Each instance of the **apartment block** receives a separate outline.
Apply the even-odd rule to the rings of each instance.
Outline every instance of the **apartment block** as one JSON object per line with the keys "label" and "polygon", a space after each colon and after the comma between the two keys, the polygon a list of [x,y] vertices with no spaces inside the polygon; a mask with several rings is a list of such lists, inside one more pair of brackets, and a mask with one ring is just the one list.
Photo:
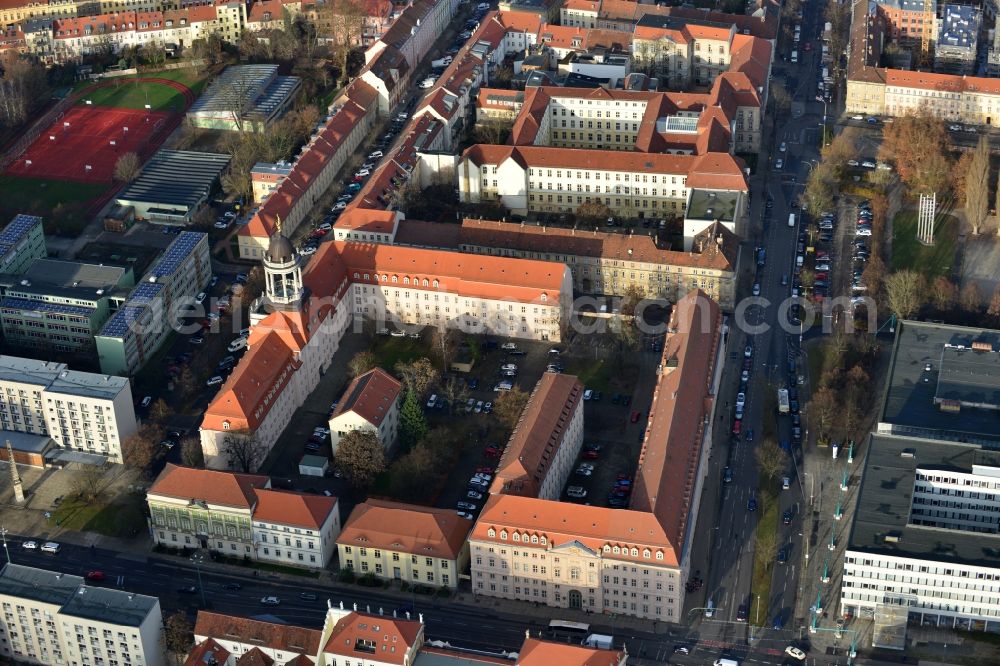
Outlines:
{"label": "apartment block", "polygon": [[20,664],[91,664],[112,663],[135,666],[160,666],[164,664],[162,613],[157,598],[104,587],[90,587],[82,577],[8,563],[0,571],[0,610],[4,614],[0,626],[0,654]]}
{"label": "apartment block", "polygon": [[716,360],[725,354],[718,306],[695,290],[673,308],[629,509],[597,507],[508,494],[493,494],[483,509],[470,537],[470,562],[473,591],[478,595],[535,602],[558,608],[584,609],[597,613],[612,613],[665,621],[680,621],[683,613],[684,583],[692,566],[690,554],[691,535],[698,515],[700,493],[708,470],[708,445],[712,437],[714,393],[719,379]]}
{"label": "apartment block", "polygon": [[102,371],[108,374],[130,375],[142,368],[159,348],[171,330],[172,321],[176,323],[178,308],[191,300],[208,285],[212,275],[207,233],[183,231],[175,238],[150,270],[129,294],[125,302],[105,324],[94,338]]}
{"label": "apartment block", "polygon": [[510,494],[552,500],[558,500],[582,445],[584,416],[583,385],[576,376],[546,372],[536,384],[503,452],[490,490],[490,494]]}
{"label": "apartment block", "polygon": [[101,455],[118,464],[122,461],[121,443],[137,430],[137,426],[129,380],[125,378],[69,370],[65,364],[0,355],[0,429],[49,436],[60,449]]}
{"label": "apartment block", "polygon": [[262,475],[233,473],[183,467],[169,463],[147,492],[147,503],[150,513],[150,529],[154,543],[174,548],[207,549],[226,556],[312,568],[324,568],[336,550],[335,541],[341,530],[337,498],[270,489],[270,478]]}
{"label": "apartment block", "polygon": [[0,231],[0,274],[19,275],[35,260],[46,256],[47,252],[44,235],[43,222],[42,218],[30,215],[18,214]]}
{"label": "apartment block", "polygon": [[387,450],[395,444],[399,425],[399,412],[402,395],[402,386],[400,382],[380,368],[375,368],[351,380],[329,422],[332,452],[335,456],[341,438],[351,431],[359,430],[375,433],[378,439]]}
{"label": "apartment block", "polygon": [[415,585],[457,588],[460,576],[468,566],[469,547],[466,540],[472,525],[467,519],[459,516],[455,511],[373,499],[357,505],[346,522],[337,542],[340,566],[349,569],[361,576],[369,573],[387,580],[399,580]]}
{"label": "apartment block", "polygon": [[27,349],[51,350],[58,352],[94,352],[94,338],[109,317],[115,304],[112,299],[123,295],[135,282],[130,268],[40,258],[33,261],[19,274],[0,274],[0,327],[8,344]]}

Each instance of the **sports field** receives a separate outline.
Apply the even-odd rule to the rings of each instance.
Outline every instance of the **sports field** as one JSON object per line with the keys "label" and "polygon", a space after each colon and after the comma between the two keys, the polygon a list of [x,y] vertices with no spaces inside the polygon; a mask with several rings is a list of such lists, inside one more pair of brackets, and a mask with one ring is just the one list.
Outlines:
{"label": "sports field", "polygon": [[6,221],[18,213],[36,214],[45,218],[48,232],[48,224],[53,221],[53,215],[58,218],[58,227],[61,232],[71,234],[83,228],[90,219],[88,213],[91,203],[107,190],[107,185],[92,183],[17,177],[3,174],[0,178],[0,220]]}
{"label": "sports field", "polygon": [[10,175],[101,183],[111,183],[117,158],[128,152],[136,152],[144,162],[173,128],[170,113],[91,106],[73,106],[61,115],[47,128],[43,130],[24,152],[19,155],[6,171]]}
{"label": "sports field", "polygon": [[126,109],[144,109],[148,103],[153,111],[183,112],[186,102],[184,92],[165,83],[144,81],[124,78],[108,80],[111,85],[104,85],[84,92],[80,103],[85,104],[88,99],[93,105]]}

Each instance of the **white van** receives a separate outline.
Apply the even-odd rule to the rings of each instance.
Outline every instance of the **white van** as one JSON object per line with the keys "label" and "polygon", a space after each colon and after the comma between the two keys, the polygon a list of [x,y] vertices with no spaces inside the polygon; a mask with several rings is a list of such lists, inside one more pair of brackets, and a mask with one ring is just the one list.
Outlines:
{"label": "white van", "polygon": [[239,337],[230,342],[227,348],[228,352],[236,352],[247,347],[247,338]]}
{"label": "white van", "polygon": [[798,55],[797,50],[793,50],[791,53],[790,60],[793,64],[798,62]]}
{"label": "white van", "polygon": [[789,227],[794,228],[795,226],[795,215],[796,214],[793,213],[789,214],[788,225]]}
{"label": "white van", "polygon": [[713,600],[709,599],[705,610],[704,617],[710,618],[714,616],[714,612],[715,608]]}
{"label": "white van", "polygon": [[737,660],[729,658],[720,658],[714,661],[712,666],[739,666],[739,662]]}
{"label": "white van", "polygon": [[43,552],[53,554],[58,554],[60,547],[59,543],[51,542],[46,542],[41,546],[40,550]]}

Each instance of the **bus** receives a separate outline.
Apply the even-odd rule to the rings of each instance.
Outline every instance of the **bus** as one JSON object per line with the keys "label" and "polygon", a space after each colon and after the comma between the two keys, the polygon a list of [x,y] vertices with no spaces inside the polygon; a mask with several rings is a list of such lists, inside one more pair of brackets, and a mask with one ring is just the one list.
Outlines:
{"label": "bus", "polygon": [[554,633],[567,634],[574,636],[584,636],[589,633],[590,628],[588,623],[560,620],[551,620],[549,624],[549,630]]}

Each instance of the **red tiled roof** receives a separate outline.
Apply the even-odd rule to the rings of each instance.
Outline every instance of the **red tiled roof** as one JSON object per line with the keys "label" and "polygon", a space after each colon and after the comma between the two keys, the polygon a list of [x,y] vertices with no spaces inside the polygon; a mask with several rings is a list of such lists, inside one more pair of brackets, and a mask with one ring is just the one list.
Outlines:
{"label": "red tiled roof", "polygon": [[265,488],[269,483],[269,478],[263,475],[245,474],[179,466],[169,462],[148,491],[148,495],[159,495],[182,499],[198,499],[214,505],[252,509],[257,501],[257,490]]}
{"label": "red tiled roof", "polygon": [[360,546],[453,560],[457,559],[464,548],[471,526],[469,521],[458,516],[455,511],[374,499],[370,499],[357,505],[344,525],[341,533],[337,540],[338,545]]}
{"label": "red tiled roof", "polygon": [[199,610],[193,632],[196,637],[210,637],[229,642],[238,642],[248,646],[261,646],[294,654],[315,655],[319,652],[322,631],[256,620],[248,618]]}
{"label": "red tiled roof", "polygon": [[548,472],[548,465],[556,456],[564,436],[578,406],[582,408],[583,385],[576,376],[546,372],[537,383],[510,437],[508,445],[501,458],[490,492],[522,495],[536,497]]}
{"label": "red tiled roof", "polygon": [[[423,626],[419,621],[398,619],[385,616],[370,616],[352,612],[341,618],[333,627],[328,640],[322,650],[325,655],[332,655],[367,661],[375,659],[380,662],[401,665],[406,663],[411,649],[418,648],[422,642]],[[375,657],[366,649],[358,649],[359,646],[374,646]]]}
{"label": "red tiled roof", "polygon": [[631,507],[634,511],[652,512],[675,548],[679,550],[685,539],[701,456],[708,454],[703,449],[704,421],[710,414],[710,384],[713,378],[721,323],[719,306],[700,290],[693,290],[674,305],[660,365],[661,373],[657,381],[636,476]]}
{"label": "red tiled roof", "polygon": [[274,666],[275,660],[267,655],[258,647],[254,646],[249,650],[241,655],[236,659],[235,666]]}
{"label": "red tiled roof", "polygon": [[345,391],[344,396],[331,416],[331,420],[335,419],[346,413],[351,412],[360,416],[366,421],[378,428],[400,395],[402,387],[400,382],[380,368],[375,368],[353,379]]}
{"label": "red tiled roof", "polygon": [[525,639],[518,654],[516,666],[618,666],[623,663],[626,653],[618,650],[607,650],[576,645],[542,640],[530,637]]}
{"label": "red tiled roof", "polygon": [[253,520],[300,527],[312,530],[320,530],[333,512],[337,510],[338,498],[279,490],[257,490],[258,503],[253,516]]}
{"label": "red tiled roof", "polygon": [[231,654],[212,638],[209,638],[194,647],[188,655],[183,666],[209,666],[209,664],[226,664]]}

